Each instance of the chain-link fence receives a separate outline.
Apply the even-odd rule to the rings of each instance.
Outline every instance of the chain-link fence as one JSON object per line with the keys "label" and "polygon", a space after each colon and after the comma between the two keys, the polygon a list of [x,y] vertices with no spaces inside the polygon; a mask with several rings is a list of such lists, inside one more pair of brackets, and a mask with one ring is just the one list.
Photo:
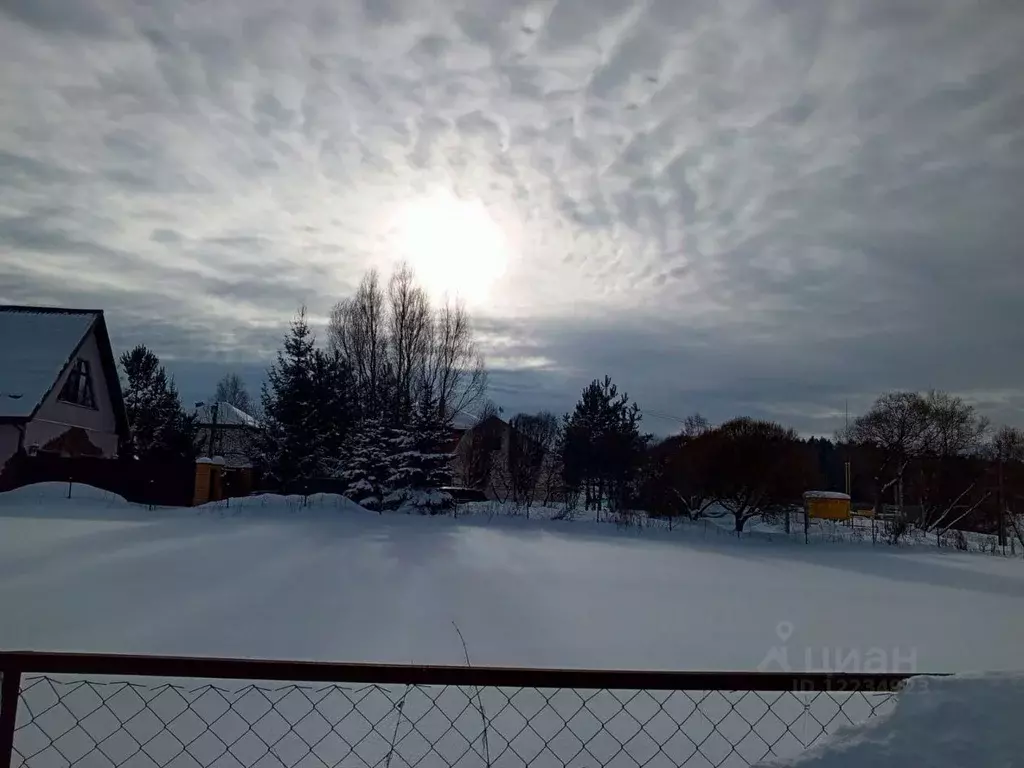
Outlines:
{"label": "chain-link fence", "polygon": [[[841,726],[859,723],[894,707],[898,680],[893,676],[824,676],[692,675],[702,688],[690,688],[684,673],[668,673],[685,687],[619,688],[629,678],[615,679],[613,688],[596,686],[608,674],[562,670],[522,670],[525,683],[543,682],[545,675],[571,674],[574,682],[595,675],[595,687],[486,685],[488,670],[472,669],[473,684],[422,683],[425,667],[409,667],[418,674],[407,684],[393,682],[395,666],[385,683],[248,683],[238,680],[181,682],[147,677],[115,680],[60,674],[22,674],[14,721],[10,765],[34,768],[122,766],[357,766],[363,768],[503,768],[560,766],[644,768],[658,766],[749,766],[767,758],[793,756]],[[501,683],[515,677],[516,670],[502,670]]]}

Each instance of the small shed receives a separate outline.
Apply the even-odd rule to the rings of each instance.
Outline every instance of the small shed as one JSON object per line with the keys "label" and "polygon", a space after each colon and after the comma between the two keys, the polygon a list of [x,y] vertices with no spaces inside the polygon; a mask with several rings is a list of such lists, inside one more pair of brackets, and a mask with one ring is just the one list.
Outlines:
{"label": "small shed", "polygon": [[834,520],[849,520],[851,513],[851,499],[849,495],[843,493],[826,491],[808,491],[803,494],[805,512],[808,518],[814,518]]}

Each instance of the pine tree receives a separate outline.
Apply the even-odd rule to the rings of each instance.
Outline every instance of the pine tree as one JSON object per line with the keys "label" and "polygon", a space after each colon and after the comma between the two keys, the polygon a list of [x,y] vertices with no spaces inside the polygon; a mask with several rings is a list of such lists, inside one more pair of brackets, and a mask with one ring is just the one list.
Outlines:
{"label": "pine tree", "polygon": [[131,430],[131,444],[126,452],[142,458],[195,458],[196,425],[195,418],[183,410],[177,390],[155,353],[141,344],[121,356],[120,361],[125,377],[123,389],[126,410]]}
{"label": "pine tree", "polygon": [[387,451],[384,426],[380,418],[370,418],[362,421],[355,427],[349,438],[344,455],[344,467],[339,476],[347,482],[345,496],[368,509],[378,510],[382,509],[385,482],[388,478]]}
{"label": "pine tree", "polygon": [[572,489],[583,488],[587,508],[600,509],[604,498],[620,509],[627,504],[635,482],[637,469],[648,439],[639,433],[640,415],[638,406],[630,401],[626,394],[619,395],[617,388],[606,375],[603,381],[595,380],[585,389],[573,413],[564,419],[563,462],[566,487]]}
{"label": "pine tree", "polygon": [[303,309],[293,323],[275,363],[268,369],[267,380],[262,389],[262,427],[256,442],[256,460],[261,469],[286,492],[305,491],[309,481],[320,473],[325,455],[323,432],[319,429],[314,378],[315,359],[314,340]]}

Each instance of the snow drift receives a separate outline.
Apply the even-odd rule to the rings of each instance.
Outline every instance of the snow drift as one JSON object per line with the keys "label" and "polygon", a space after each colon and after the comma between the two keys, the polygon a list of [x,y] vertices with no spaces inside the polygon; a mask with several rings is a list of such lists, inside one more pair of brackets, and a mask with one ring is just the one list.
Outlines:
{"label": "snow drift", "polygon": [[1007,768],[1024,764],[1024,748],[1020,735],[1020,716],[1024,709],[1024,675],[960,675],[952,677],[914,677],[898,698],[895,708],[889,713],[868,721],[860,726],[845,728],[794,758],[761,764],[799,768],[908,768],[915,766],[934,768]]}

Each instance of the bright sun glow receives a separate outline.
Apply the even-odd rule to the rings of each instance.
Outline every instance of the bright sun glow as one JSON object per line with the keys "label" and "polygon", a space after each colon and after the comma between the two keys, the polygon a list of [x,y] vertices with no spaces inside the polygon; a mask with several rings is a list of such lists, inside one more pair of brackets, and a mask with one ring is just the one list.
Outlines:
{"label": "bright sun glow", "polygon": [[509,256],[509,245],[505,234],[480,201],[459,199],[447,191],[409,203],[397,215],[398,255],[412,267],[418,279],[434,300],[445,296],[461,299],[471,304],[477,304],[488,298],[492,286],[504,274]]}

